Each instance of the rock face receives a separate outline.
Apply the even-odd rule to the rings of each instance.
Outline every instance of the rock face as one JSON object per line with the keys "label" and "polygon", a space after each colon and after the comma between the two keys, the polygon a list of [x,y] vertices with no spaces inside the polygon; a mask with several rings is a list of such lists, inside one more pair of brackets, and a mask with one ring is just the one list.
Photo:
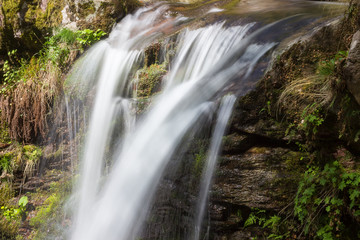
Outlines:
{"label": "rock face", "polygon": [[[348,148],[354,154],[351,158],[356,160],[360,149],[354,142],[358,141],[357,135],[353,133],[359,130],[356,119],[349,120],[346,116],[351,112],[359,111],[359,106],[353,105],[353,100],[347,97],[346,86],[360,105],[360,31],[353,35],[359,28],[344,30],[344,26],[355,26],[351,24],[344,24],[325,27],[304,42],[296,43],[281,55],[272,68],[259,83],[253,91],[240,99],[234,111],[229,135],[224,138],[223,156],[220,161],[210,199],[209,217],[210,221],[210,239],[232,240],[243,239],[268,239],[267,228],[253,225],[245,226],[248,219],[252,216],[264,217],[259,209],[266,211],[268,217],[275,214],[291,216],[293,211],[299,185],[307,168],[313,161],[318,161],[324,164],[339,156],[338,152]],[[323,106],[327,114],[322,115],[311,112],[312,116],[323,120],[314,134],[314,124],[310,132],[305,132],[302,124],[306,121],[306,107],[317,102],[313,99],[308,99],[298,95],[301,102],[286,102],[283,113],[280,108],[279,96],[289,84],[312,74],[318,77],[317,66],[323,61],[334,58],[339,50],[346,50],[350,48],[348,60],[338,61],[329,75],[323,79],[334,82],[331,91],[336,92],[338,96],[333,98],[335,106]],[[289,232],[296,233],[282,239],[316,239],[312,236],[298,236],[297,232],[301,227],[298,222],[292,223],[287,219],[286,225],[292,228]],[[351,47],[349,42],[343,37],[348,34],[353,37]],[[353,160],[351,163],[344,163],[344,167],[355,164]]]}
{"label": "rock face", "polygon": [[359,31],[354,34],[352,41],[349,53],[346,66],[345,68],[347,76],[347,87],[354,97],[359,105],[360,105],[360,31]]}

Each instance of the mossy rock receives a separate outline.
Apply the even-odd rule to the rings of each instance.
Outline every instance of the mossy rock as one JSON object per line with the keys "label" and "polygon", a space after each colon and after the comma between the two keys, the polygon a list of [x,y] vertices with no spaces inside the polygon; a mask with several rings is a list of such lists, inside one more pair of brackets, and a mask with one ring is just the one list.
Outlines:
{"label": "mossy rock", "polygon": [[138,98],[139,97],[149,97],[160,90],[161,86],[162,78],[166,73],[167,71],[165,68],[166,64],[159,65],[157,64],[153,64],[138,71],[137,93]]}
{"label": "mossy rock", "polygon": [[94,2],[90,1],[89,2],[81,3],[80,2],[78,6],[79,10],[79,14],[78,14],[81,19],[83,19],[90,15],[95,13],[96,12],[96,8]]}

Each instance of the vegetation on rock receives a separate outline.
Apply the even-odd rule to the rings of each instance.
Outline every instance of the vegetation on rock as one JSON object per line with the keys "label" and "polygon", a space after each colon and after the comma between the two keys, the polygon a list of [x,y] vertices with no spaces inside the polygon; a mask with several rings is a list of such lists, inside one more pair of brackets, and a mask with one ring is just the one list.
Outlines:
{"label": "vegetation on rock", "polygon": [[[286,162],[288,170],[292,169],[292,181],[286,181],[290,176],[284,176],[283,168],[279,168],[275,186],[286,186],[286,197],[278,202],[276,207],[261,206],[262,202],[258,200],[256,204],[238,201],[232,209],[243,209],[237,228],[239,232],[221,227],[217,234],[234,240],[238,235],[261,239],[352,239],[360,237],[360,232],[353,230],[359,227],[360,182],[359,159],[360,147],[358,143],[360,132],[359,117],[360,107],[347,88],[345,68],[352,36],[360,27],[360,17],[357,3],[353,2],[344,18],[339,24],[327,26],[315,34],[309,39],[293,45],[280,56],[255,90],[241,99],[235,113],[235,121],[232,127],[232,133],[239,135],[240,143],[228,147],[227,152],[231,153],[242,144],[245,156],[252,149],[244,148],[245,144],[269,146],[273,149],[263,153],[273,166]],[[280,158],[272,152],[279,146],[297,151],[290,160],[289,155]],[[226,206],[227,201],[225,197],[236,196],[236,194],[223,192],[224,203],[219,202],[219,196],[213,197],[216,204]],[[281,192],[276,190],[271,194],[267,194],[273,201],[280,200]]]}

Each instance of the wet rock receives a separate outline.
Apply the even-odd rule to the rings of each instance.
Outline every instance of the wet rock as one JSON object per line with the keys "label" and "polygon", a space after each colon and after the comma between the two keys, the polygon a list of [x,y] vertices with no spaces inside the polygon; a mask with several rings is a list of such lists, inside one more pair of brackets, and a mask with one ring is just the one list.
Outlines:
{"label": "wet rock", "polygon": [[296,192],[298,183],[300,176],[299,169],[301,169],[298,162],[301,153],[278,147],[277,148],[263,147],[253,147],[241,154],[225,155],[221,160],[212,191],[210,212],[211,224],[214,239],[250,239],[257,230],[243,227],[246,220],[253,209],[265,209],[270,212],[276,212],[283,208],[289,203]]}
{"label": "wet rock", "polygon": [[348,89],[352,94],[356,100],[359,105],[360,103],[360,31],[359,31],[354,34],[352,41],[349,53],[346,66],[345,65],[345,70],[347,77],[347,87]]}
{"label": "wet rock", "polygon": [[213,201],[218,202],[223,202],[251,208],[276,209],[282,208],[285,203],[288,200],[286,196],[292,196],[296,189],[296,184],[285,190],[279,183],[287,178],[292,178],[293,173],[286,163],[291,152],[287,149],[277,148],[253,147],[244,154],[234,155],[230,155],[223,157],[213,190]]}

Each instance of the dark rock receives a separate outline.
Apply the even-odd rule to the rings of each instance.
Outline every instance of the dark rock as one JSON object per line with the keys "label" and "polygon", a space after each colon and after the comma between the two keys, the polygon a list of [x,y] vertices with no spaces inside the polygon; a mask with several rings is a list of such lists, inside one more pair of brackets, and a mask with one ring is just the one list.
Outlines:
{"label": "dark rock", "polygon": [[271,212],[276,212],[282,209],[289,203],[296,192],[301,170],[303,168],[299,164],[299,160],[301,153],[282,148],[258,147],[253,147],[245,153],[234,155],[227,155],[222,158],[216,177],[215,183],[212,190],[210,214],[211,222],[211,227],[214,239],[251,239],[258,230],[250,228],[244,228],[244,223],[253,209],[265,209]]}
{"label": "dark rock", "polygon": [[218,202],[224,202],[234,204],[240,206],[245,206],[249,208],[276,209],[281,209],[288,200],[288,196],[292,196],[296,189],[297,185],[290,186],[286,189],[282,189],[282,184],[278,184],[283,180],[294,177],[292,168],[287,165],[287,161],[292,158],[298,156],[298,154],[282,148],[276,148],[254,147],[245,153],[238,155],[229,155],[222,158],[220,168],[217,174],[216,181],[213,190],[213,201]]}
{"label": "dark rock", "polygon": [[351,45],[347,61],[345,68],[345,72],[347,76],[347,87],[348,89],[352,94],[356,100],[359,105],[360,103],[360,31],[358,31],[353,36]]}

